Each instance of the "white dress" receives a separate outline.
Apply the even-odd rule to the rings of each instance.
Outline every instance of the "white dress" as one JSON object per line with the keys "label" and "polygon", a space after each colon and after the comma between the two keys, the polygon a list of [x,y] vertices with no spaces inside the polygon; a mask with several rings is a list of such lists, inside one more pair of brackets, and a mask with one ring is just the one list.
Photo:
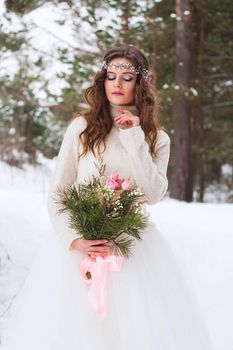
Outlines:
{"label": "white dress", "polygon": [[[174,350],[208,350],[212,349],[207,327],[196,297],[193,293],[181,267],[169,244],[151,220],[143,233],[143,241],[136,241],[133,250],[133,256],[126,260],[120,272],[109,271],[107,281],[107,317],[102,321],[87,302],[87,294],[89,287],[81,277],[79,268],[84,256],[81,252],[69,249],[71,242],[79,236],[68,226],[65,214],[57,216],[53,198],[54,190],[59,186],[81,182],[93,174],[99,175],[94,163],[95,159],[92,153],[81,159],[77,158],[82,148],[77,136],[86,126],[84,117],[76,117],[68,126],[59,152],[55,170],[52,177],[48,199],[48,211],[52,225],[51,234],[41,251],[34,260],[27,278],[16,303],[17,315],[6,350]],[[157,158],[153,162],[141,126],[124,129],[114,125],[107,139],[107,147],[103,157],[106,163],[106,174],[118,170],[121,176],[126,178],[130,176],[140,185],[150,200],[149,205],[158,202],[164,195],[167,189],[167,179],[166,174],[169,157],[170,143],[168,135],[163,131],[159,131],[157,145]],[[115,105],[110,104],[110,109],[113,117],[117,113]],[[135,105],[128,107],[135,115]]]}

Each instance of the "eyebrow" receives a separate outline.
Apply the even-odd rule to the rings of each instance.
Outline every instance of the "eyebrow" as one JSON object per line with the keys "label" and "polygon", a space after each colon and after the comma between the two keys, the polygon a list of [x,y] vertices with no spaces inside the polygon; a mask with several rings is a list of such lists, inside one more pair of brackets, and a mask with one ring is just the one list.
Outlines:
{"label": "eyebrow", "polygon": [[[127,72],[122,72],[122,74],[130,74],[134,75],[136,74],[131,71],[125,71]],[[108,73],[112,73],[116,74],[116,72],[108,71],[106,72]]]}

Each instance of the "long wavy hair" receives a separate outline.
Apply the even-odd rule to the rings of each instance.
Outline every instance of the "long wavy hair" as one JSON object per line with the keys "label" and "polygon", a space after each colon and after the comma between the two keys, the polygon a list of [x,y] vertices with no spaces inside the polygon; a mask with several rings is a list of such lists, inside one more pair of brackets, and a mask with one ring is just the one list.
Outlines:
{"label": "long wavy hair", "polygon": [[[78,156],[83,157],[90,151],[96,156],[96,147],[99,156],[101,144],[103,144],[104,148],[102,152],[104,152],[106,148],[106,138],[113,126],[113,120],[110,113],[109,101],[106,96],[104,84],[107,72],[106,68],[103,68],[96,73],[93,84],[85,90],[84,95],[86,101],[90,109],[80,112],[76,116],[83,116],[87,123],[86,128],[81,132],[80,137],[83,147],[83,152]],[[146,82],[144,74],[140,72],[137,76],[135,90],[135,104],[139,113],[140,124],[145,134],[145,139],[149,146],[149,151],[154,159],[156,156],[156,146],[157,131],[161,128],[158,121],[158,98],[150,85]],[[149,70],[149,63],[145,56],[139,49],[132,45],[121,48],[113,48],[107,51],[103,59],[108,63],[115,58],[126,58],[137,68],[140,66]]]}

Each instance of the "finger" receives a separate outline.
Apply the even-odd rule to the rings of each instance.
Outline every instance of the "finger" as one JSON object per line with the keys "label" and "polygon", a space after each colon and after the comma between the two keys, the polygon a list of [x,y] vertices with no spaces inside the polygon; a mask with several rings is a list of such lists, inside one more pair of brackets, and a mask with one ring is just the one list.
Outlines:
{"label": "finger", "polygon": [[117,123],[127,125],[133,125],[131,124],[139,125],[140,123],[139,124],[139,119],[134,118],[136,117],[132,117],[126,116],[128,117],[122,117],[116,120]]}
{"label": "finger", "polygon": [[107,253],[110,251],[110,248],[106,248],[100,249],[102,248],[96,249],[98,248],[93,248],[89,251],[92,252],[97,252],[97,253],[99,252],[102,253],[100,252]]}
{"label": "finger", "polygon": [[131,124],[133,123],[133,120],[132,120],[128,117],[126,118],[122,118],[116,121],[117,123],[122,124],[126,124],[124,123]]}
{"label": "finger", "polygon": [[96,246],[97,245],[90,247],[94,252],[95,250],[98,251],[103,251],[111,249],[110,248],[110,246],[108,245],[100,245]]}
{"label": "finger", "polygon": [[92,246],[94,247],[89,247],[88,250],[88,252],[106,252],[110,251],[110,247],[108,246],[100,246],[96,247],[98,246]]}
{"label": "finger", "polygon": [[90,245],[94,245],[92,246],[96,245],[100,245],[108,242],[108,240],[88,240],[89,243],[90,241]]}
{"label": "finger", "polygon": [[128,118],[120,118],[114,121],[118,122],[116,123],[121,123],[125,122]]}
{"label": "finger", "polygon": [[96,259],[91,257],[92,256],[88,256],[88,259],[92,261],[96,261]]}
{"label": "finger", "polygon": [[97,253],[93,252],[92,254],[91,252],[91,257],[94,258],[98,257],[99,256],[104,257],[108,254],[104,253]]}
{"label": "finger", "polygon": [[121,114],[117,116],[113,119],[116,119],[114,120],[119,119],[123,117],[130,117],[130,115],[128,114],[122,113],[124,114]]}
{"label": "finger", "polygon": [[116,119],[114,120],[125,119],[133,119],[134,117],[130,115],[122,115],[114,118]]}
{"label": "finger", "polygon": [[90,260],[95,261],[95,257],[91,255],[93,254],[90,252],[89,252],[86,254],[89,259],[90,257]]}
{"label": "finger", "polygon": [[104,245],[99,246],[93,245],[94,246],[89,246],[85,249],[89,252],[96,251],[96,252],[109,251],[110,247],[111,246],[102,246]]}

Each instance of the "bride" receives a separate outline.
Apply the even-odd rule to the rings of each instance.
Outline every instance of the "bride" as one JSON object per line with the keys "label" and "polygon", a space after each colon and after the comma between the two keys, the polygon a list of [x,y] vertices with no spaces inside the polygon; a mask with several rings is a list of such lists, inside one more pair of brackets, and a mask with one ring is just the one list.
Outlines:
{"label": "bride", "polygon": [[52,227],[51,234],[35,259],[17,301],[16,316],[7,348],[7,350],[169,350],[208,350],[212,349],[207,327],[197,299],[169,244],[154,222],[150,221],[143,233],[143,239],[135,243],[132,256],[126,260],[120,272],[109,271],[107,282],[107,316],[101,320],[87,302],[88,286],[80,275],[80,264],[85,256],[93,262],[100,256],[104,258],[109,252],[108,242],[101,240],[83,240],[79,234],[69,227],[66,214],[58,214],[54,196],[57,187],[63,188],[70,184],[79,184],[92,175],[99,175],[95,164],[102,156],[106,165],[106,174],[117,171],[125,178],[132,177],[142,189],[149,199],[148,204],[153,204],[161,200],[166,192],[168,184],[166,175],[170,149],[170,138],[160,126],[157,117],[157,99],[150,84],[151,78],[148,61],[142,52],[132,45],[126,47],[111,49],[105,54],[101,68],[94,77],[94,83],[84,92],[89,109],[77,115],[68,125],[59,151],[55,169],[52,176],[48,196],[48,212]]}

